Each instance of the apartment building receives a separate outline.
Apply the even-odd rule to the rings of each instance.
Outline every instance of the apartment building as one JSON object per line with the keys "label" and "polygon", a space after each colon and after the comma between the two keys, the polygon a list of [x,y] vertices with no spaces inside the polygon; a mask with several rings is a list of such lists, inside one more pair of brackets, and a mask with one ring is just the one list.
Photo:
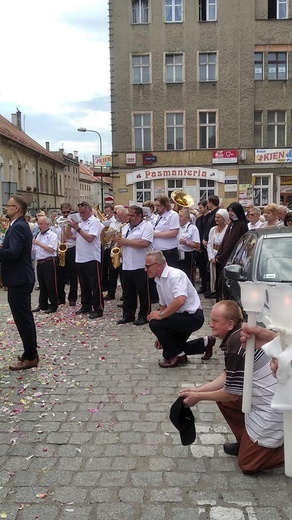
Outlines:
{"label": "apartment building", "polygon": [[252,201],[261,207],[270,201],[292,205],[292,39],[292,0],[109,0],[109,16],[111,71],[111,99],[113,154],[113,185],[115,201],[124,204],[152,199],[159,194],[182,190],[193,196],[196,202],[212,194],[218,194],[224,205],[236,199],[244,203]]}

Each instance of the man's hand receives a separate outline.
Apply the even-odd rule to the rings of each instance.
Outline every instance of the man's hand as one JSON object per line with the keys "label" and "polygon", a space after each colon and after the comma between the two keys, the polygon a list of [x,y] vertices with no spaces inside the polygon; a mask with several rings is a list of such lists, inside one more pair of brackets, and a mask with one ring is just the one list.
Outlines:
{"label": "man's hand", "polygon": [[159,320],[164,319],[160,316],[160,312],[162,311],[156,310],[155,311],[151,311],[149,315],[146,318],[148,322],[152,320],[153,319]]}
{"label": "man's hand", "polygon": [[255,338],[255,349],[259,349],[266,343],[267,343],[276,337],[278,335],[272,331],[259,326],[253,327],[249,327],[247,323],[243,323],[242,326],[240,337],[241,344],[244,349],[246,348],[246,343],[254,334]]}
{"label": "man's hand", "polygon": [[157,349],[161,350],[162,348],[162,347],[158,339],[156,338],[154,343],[154,347]]}
{"label": "man's hand", "polygon": [[201,400],[202,396],[198,390],[198,389],[194,387],[195,388],[187,388],[180,391],[179,395],[180,397],[184,397],[183,403],[185,407],[190,407],[195,405]]}

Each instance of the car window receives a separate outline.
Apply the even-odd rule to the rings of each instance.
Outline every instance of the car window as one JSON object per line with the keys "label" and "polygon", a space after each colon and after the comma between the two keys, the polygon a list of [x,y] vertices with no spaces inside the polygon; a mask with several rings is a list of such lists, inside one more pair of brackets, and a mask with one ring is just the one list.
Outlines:
{"label": "car window", "polygon": [[257,281],[274,282],[292,282],[292,237],[292,236],[272,237],[274,236],[267,237],[263,240],[257,268]]}
{"label": "car window", "polygon": [[244,271],[248,273],[251,263],[257,241],[257,236],[249,233],[250,234],[246,234],[240,239],[235,248],[233,254],[228,263],[237,264],[243,267]]}

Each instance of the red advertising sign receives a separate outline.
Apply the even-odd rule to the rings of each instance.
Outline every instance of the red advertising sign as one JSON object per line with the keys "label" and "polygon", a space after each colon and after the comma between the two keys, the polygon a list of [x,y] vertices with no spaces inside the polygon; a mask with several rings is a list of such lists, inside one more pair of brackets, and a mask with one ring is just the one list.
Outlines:
{"label": "red advertising sign", "polygon": [[237,150],[214,150],[212,153],[212,162],[213,164],[232,163],[237,163]]}

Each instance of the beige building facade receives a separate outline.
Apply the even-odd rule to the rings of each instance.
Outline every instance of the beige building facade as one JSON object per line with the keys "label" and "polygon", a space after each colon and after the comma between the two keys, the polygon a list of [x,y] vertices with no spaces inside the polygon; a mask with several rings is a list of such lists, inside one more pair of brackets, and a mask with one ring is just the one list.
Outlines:
{"label": "beige building facade", "polygon": [[113,157],[113,189],[116,203],[142,202],[161,193],[169,194],[174,190],[183,190],[193,196],[196,202],[215,192],[225,206],[235,199],[245,204],[252,201],[260,207],[271,201],[292,205],[292,123],[291,118],[292,96],[292,0],[247,0],[240,2],[233,0],[109,0],[109,15],[111,66],[111,90]]}

